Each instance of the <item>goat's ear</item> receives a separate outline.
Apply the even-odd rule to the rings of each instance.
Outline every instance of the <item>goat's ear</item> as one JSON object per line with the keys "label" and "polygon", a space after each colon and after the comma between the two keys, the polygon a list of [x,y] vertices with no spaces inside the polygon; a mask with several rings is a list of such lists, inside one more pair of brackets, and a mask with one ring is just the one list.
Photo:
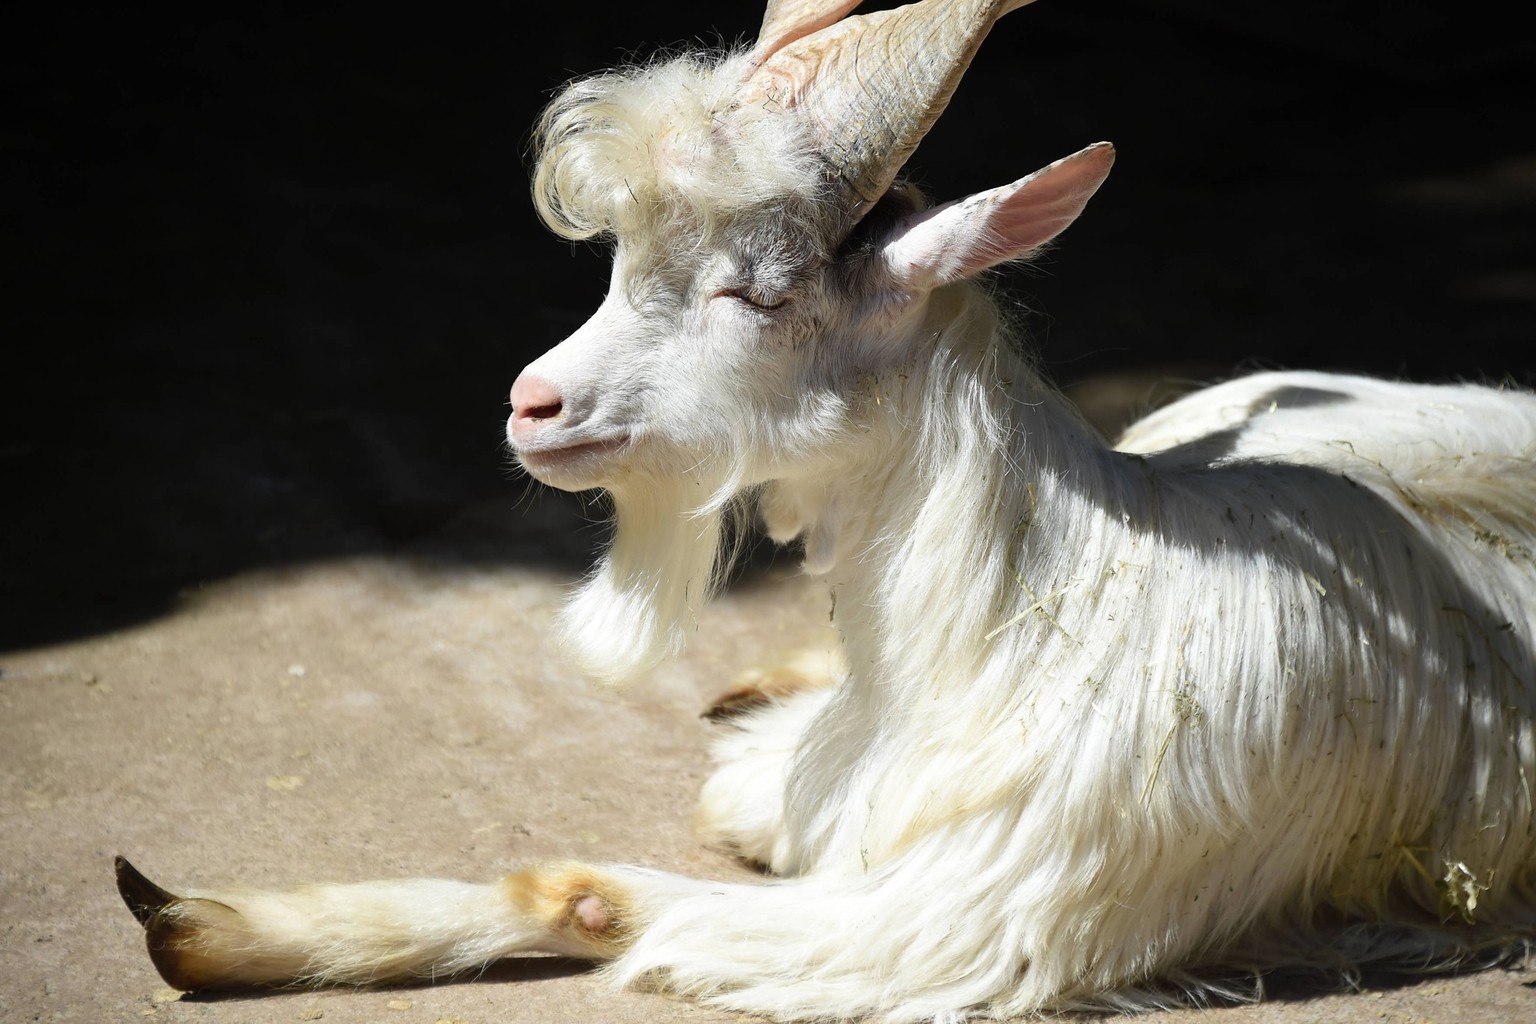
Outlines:
{"label": "goat's ear", "polygon": [[1109,143],[1099,143],[1053,163],[1016,182],[929,210],[912,217],[885,247],[886,264],[904,288],[925,291],[973,275],[1005,261],[1027,256],[1053,239],[1077,218],[1090,198],[1106,178],[1114,159],[1114,149]]}

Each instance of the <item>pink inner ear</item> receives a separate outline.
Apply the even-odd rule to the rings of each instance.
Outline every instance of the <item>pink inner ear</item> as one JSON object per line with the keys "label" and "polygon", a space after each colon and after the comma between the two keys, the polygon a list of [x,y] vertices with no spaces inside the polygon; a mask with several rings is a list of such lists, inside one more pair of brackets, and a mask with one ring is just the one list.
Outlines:
{"label": "pink inner ear", "polygon": [[1074,221],[1107,176],[1114,159],[1113,146],[1102,142],[1051,164],[1020,180],[932,210],[919,217],[887,250],[890,269],[911,287],[934,288],[978,273],[1007,260],[1024,257],[1050,241]]}
{"label": "pink inner ear", "polygon": [[1055,162],[1014,183],[985,193],[977,212],[983,212],[984,223],[973,225],[973,242],[962,261],[962,276],[972,275],[1004,261],[1023,257],[1049,242],[1075,221],[1107,176],[1115,158],[1112,145],[1100,143]]}

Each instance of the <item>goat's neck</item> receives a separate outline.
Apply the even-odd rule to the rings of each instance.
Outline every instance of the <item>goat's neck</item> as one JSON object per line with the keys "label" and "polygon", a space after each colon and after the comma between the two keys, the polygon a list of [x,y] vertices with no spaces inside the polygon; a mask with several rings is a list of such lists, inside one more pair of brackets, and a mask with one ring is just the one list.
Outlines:
{"label": "goat's neck", "polygon": [[[1077,643],[1052,613],[1067,588],[1073,601],[1097,601],[1104,580],[1092,562],[1106,551],[1128,551],[1120,533],[1132,528],[1121,512],[1152,492],[1143,467],[1111,451],[1064,399],[1012,352],[993,321],[982,318],[979,326],[942,332],[920,362],[882,374],[881,408],[891,410],[865,462],[826,479],[821,489],[835,532],[813,516],[809,535],[834,532],[837,557],[828,574],[850,674],[805,738],[789,782],[789,830],[795,841],[786,866],[803,868],[826,856],[875,857],[900,847],[912,812],[904,793],[937,793],[958,782],[975,786],[971,773],[916,778],[921,765],[952,766],[952,760],[909,761],[907,752],[939,741],[966,752],[980,743],[1017,747],[1020,726],[1040,675],[1080,664]],[[988,797],[974,791],[948,805],[980,806]],[[1012,776],[997,781],[1003,789],[1022,783]]]}
{"label": "goat's neck", "polygon": [[993,320],[977,315],[942,334],[921,365],[891,376],[891,419],[877,473],[850,474],[828,486],[828,504],[841,529],[836,566],[830,571],[835,618],[843,632],[854,676],[887,691],[885,700],[911,700],[949,683],[971,685],[987,675],[987,662],[1020,665],[1019,654],[1051,639],[1051,600],[1089,574],[1082,564],[1086,553],[1103,547],[1106,532],[1124,528],[1124,519],[1105,506],[1144,490],[1129,459],[1112,452],[1066,401],[1013,352]]}

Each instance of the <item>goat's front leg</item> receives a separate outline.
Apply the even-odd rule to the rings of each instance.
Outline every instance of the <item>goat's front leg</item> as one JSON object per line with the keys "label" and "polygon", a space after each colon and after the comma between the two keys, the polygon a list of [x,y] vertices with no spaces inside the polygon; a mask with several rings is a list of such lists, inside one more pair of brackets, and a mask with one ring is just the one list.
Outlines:
{"label": "goat's front leg", "polygon": [[119,891],[145,930],[150,957],[166,983],[183,990],[275,987],[299,984],[366,984],[446,976],[519,952],[548,952],[598,961],[619,956],[662,903],[705,884],[636,868],[559,863],[523,870],[490,885],[428,879],[309,886],[285,892],[239,891],[192,892],[178,896],[158,887],[120,856],[116,862]]}
{"label": "goat's front leg", "polygon": [[839,653],[822,650],[803,654],[798,659],[774,669],[744,673],[704,714],[729,728],[714,742],[711,756],[717,767],[704,785],[694,817],[695,833],[703,843],[732,853],[776,873],[785,874],[790,854],[784,819],[786,788],[793,760],[805,734],[846,675]]}

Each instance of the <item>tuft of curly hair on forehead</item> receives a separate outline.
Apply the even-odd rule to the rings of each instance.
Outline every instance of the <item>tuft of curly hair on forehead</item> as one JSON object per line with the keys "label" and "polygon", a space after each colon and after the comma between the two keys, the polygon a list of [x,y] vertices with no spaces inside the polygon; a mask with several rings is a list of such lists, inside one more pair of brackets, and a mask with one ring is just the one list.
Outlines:
{"label": "tuft of curly hair on forehead", "polygon": [[800,220],[823,208],[831,229],[839,212],[826,200],[830,184],[825,162],[805,121],[782,110],[735,105],[733,101],[748,66],[745,53],[691,52],[577,80],[564,87],[543,112],[532,139],[535,162],[532,191],[538,215],[556,235],[574,240],[604,237],[637,244],[679,227],[712,238],[724,224],[754,210],[801,206]]}

